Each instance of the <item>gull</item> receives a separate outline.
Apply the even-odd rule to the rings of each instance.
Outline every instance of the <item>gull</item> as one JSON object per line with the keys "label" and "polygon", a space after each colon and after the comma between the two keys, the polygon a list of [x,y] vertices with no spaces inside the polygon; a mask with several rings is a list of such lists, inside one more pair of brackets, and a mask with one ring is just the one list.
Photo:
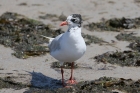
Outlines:
{"label": "gull", "polygon": [[[42,36],[49,39],[49,43],[48,46],[50,51],[50,55],[52,56],[59,61],[61,65],[65,62],[71,62],[71,75],[67,83],[72,84],[78,83],[74,80],[73,75],[74,62],[83,56],[86,50],[86,45],[84,40],[81,34],[81,30],[82,18],[80,14],[72,14],[67,17],[66,21],[64,21],[59,25],[62,26],[67,25],[68,27],[67,31],[66,32],[59,35],[55,38],[52,38],[41,35]],[[61,66],[62,81],[62,85],[65,86],[63,72],[64,74],[63,66]]]}

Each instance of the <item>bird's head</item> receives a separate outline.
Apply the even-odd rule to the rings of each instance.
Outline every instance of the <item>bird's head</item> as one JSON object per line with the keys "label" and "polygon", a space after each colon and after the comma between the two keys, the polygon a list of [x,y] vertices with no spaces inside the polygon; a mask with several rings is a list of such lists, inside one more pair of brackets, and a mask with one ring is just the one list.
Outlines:
{"label": "bird's head", "polygon": [[76,26],[81,27],[82,22],[82,18],[80,14],[73,14],[69,16],[68,16],[66,20],[66,21],[63,22],[59,25],[62,26],[66,25],[71,26]]}

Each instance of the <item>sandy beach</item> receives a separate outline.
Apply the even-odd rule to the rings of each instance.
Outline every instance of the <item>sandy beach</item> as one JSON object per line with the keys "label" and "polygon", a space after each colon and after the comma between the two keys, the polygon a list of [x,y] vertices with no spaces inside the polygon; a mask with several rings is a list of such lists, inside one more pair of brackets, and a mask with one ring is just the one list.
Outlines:
{"label": "sandy beach", "polygon": [[[37,20],[42,22],[47,25],[47,24],[51,24],[55,27],[52,29],[60,28],[64,31],[68,30],[67,29],[67,25],[66,27],[61,27],[59,26],[61,21],[54,21],[50,19],[42,19],[38,17],[47,14],[52,14],[61,15],[62,13],[67,16],[74,13],[79,14],[81,14],[86,20],[83,21],[83,25],[87,24],[91,22],[100,22],[103,18],[106,20],[113,18],[120,18],[124,17],[129,18],[133,18],[140,17],[140,2],[135,2],[138,0],[115,0],[117,1],[111,0],[107,0],[103,1],[97,0],[87,0],[89,1],[83,0],[47,0],[11,0],[9,1],[5,0],[1,0],[0,3],[0,15],[1,15],[6,12],[12,12],[16,13],[21,14],[29,18]],[[115,38],[115,36],[116,36],[122,32],[100,31],[90,31],[83,27],[82,28],[82,33],[96,36],[103,39],[105,41],[109,43],[109,44],[103,44],[103,45],[92,43],[91,45],[87,45],[87,50],[84,56],[75,62],[78,64],[79,68],[75,69],[74,70],[74,78],[79,82],[88,80],[88,81],[97,79],[104,76],[109,77],[123,78],[127,79],[132,78],[130,79],[136,80],[140,79],[140,73],[139,75],[140,68],[138,67],[130,67],[124,66],[124,67],[107,63],[107,64],[102,63],[98,63],[93,57],[100,55],[106,52],[113,51],[118,51],[131,50],[131,49],[127,47],[130,43],[131,42],[125,41],[120,41]],[[60,69],[55,69],[51,68],[51,63],[57,61],[56,59],[55,59],[48,53],[45,55],[35,57],[31,57],[26,59],[20,59],[10,54],[14,52],[10,47],[5,47],[2,45],[0,45],[0,70],[0,77],[4,78],[5,77],[9,76],[14,77],[18,77],[12,79],[17,82],[21,82],[24,84],[34,84],[34,86],[38,87],[42,87],[48,85],[48,89],[50,87],[61,87],[59,86],[55,86],[55,84],[51,84],[55,81],[59,81],[61,80],[61,76]],[[24,88],[19,90],[10,89],[2,88],[4,89],[0,89],[0,93],[22,93],[27,90],[28,90],[28,88]],[[140,30],[139,28],[137,29],[126,29],[123,31],[133,32],[138,34],[135,35],[140,36]],[[66,69],[63,71],[65,71],[64,75],[66,80],[69,79],[70,73],[70,69]],[[112,41],[115,41],[115,43],[112,43]],[[114,44],[111,46],[110,44]],[[47,80],[46,82],[44,81]]]}

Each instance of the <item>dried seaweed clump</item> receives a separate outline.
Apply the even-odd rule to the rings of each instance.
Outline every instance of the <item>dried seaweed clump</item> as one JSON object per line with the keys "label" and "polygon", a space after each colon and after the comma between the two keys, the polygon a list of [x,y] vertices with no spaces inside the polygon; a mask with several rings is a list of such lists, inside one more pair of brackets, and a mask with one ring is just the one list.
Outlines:
{"label": "dried seaweed clump", "polygon": [[132,19],[123,17],[123,18],[120,19],[116,18],[105,21],[103,20],[102,22],[96,23],[92,22],[94,23],[90,23],[86,25],[84,25],[85,28],[91,31],[96,30],[111,31],[121,31],[123,29],[128,29],[140,27],[140,17],[138,18]]}
{"label": "dried seaweed clump", "polygon": [[82,34],[83,38],[87,39],[86,44],[89,45],[92,43],[98,44],[107,43],[107,42],[102,39],[95,36],[93,36],[86,34]]}
{"label": "dried seaweed clump", "polygon": [[[62,67],[66,69],[71,69],[71,62],[64,62],[62,66],[61,66],[60,62],[53,62],[51,66],[53,68],[61,68]],[[74,68],[78,68],[78,67],[77,63],[76,65],[74,61]]]}
{"label": "dried seaweed clump", "polygon": [[10,79],[11,78],[6,77],[4,78],[0,78],[0,89],[5,88],[9,88],[20,89],[25,88],[30,86],[28,85],[27,85],[20,83],[15,82]]}
{"label": "dried seaweed clump", "polygon": [[20,6],[27,6],[27,3],[23,2],[24,3],[17,4]]}
{"label": "dried seaweed clump", "polygon": [[43,16],[39,16],[40,19],[49,19],[57,17],[59,17],[55,14],[46,14]]}
{"label": "dried seaweed clump", "polygon": [[119,91],[121,91],[127,93],[139,93],[140,91],[140,80],[134,81],[131,79],[118,78],[106,77],[102,77],[96,80],[90,81],[84,81],[80,82],[72,87],[70,88],[61,88],[54,90],[52,90],[48,92],[48,90],[45,91],[44,89],[32,89],[31,87],[31,89],[24,92],[25,93],[119,93]]}
{"label": "dried seaweed clump", "polygon": [[59,21],[57,20],[64,21],[65,21],[67,17],[63,14],[63,13],[59,16],[55,14],[47,14],[43,16],[39,16],[40,19],[50,19],[54,21]]}
{"label": "dried seaweed clump", "polygon": [[132,49],[140,52],[140,42],[133,42],[131,43],[130,43],[128,47],[130,47]]}
{"label": "dried seaweed clump", "polygon": [[121,66],[140,66],[140,52],[135,51],[135,52],[130,51],[126,51],[120,52],[116,51],[118,52],[108,52],[101,55],[96,56],[94,57],[98,62],[109,63],[113,64],[117,64]]}
{"label": "dried seaweed clump", "polygon": [[60,34],[61,30],[60,29],[56,30],[53,30],[48,27],[50,26],[45,25],[42,23],[38,21],[31,19],[25,17],[25,16],[17,14],[18,13],[15,13],[7,12],[0,16],[0,44],[3,44],[5,46],[10,47],[16,52],[12,54],[19,58],[28,58],[29,56],[33,56],[42,55],[48,52],[48,48],[45,46],[40,45],[46,42],[44,38],[39,36],[42,35],[46,35],[44,36],[54,37]]}
{"label": "dried seaweed clump", "polygon": [[120,79],[109,77],[102,77],[98,79],[93,81],[89,81],[81,82],[76,85],[75,89],[72,89],[78,93],[120,93],[116,91],[113,92],[112,90],[118,89],[117,90],[128,92],[131,93],[139,93],[140,91],[139,92],[140,88],[140,80],[136,81],[130,80],[132,79],[128,79],[118,78]]}
{"label": "dried seaweed clump", "polygon": [[30,88],[30,89],[23,92],[24,93],[57,93],[53,90],[44,89],[36,88],[32,88],[34,87]]}
{"label": "dried seaweed clump", "polygon": [[136,50],[140,52],[140,37],[138,37],[134,36],[134,33],[127,33],[129,34],[125,33],[121,33],[119,34],[115,37],[119,40],[127,41],[131,42],[129,46],[127,46],[134,50]]}
{"label": "dried seaweed clump", "polygon": [[133,36],[136,34],[134,33],[127,33],[129,34],[125,33],[121,33],[119,34],[115,37],[119,40],[125,41],[129,41],[134,42],[135,41],[136,42],[140,42],[140,37]]}

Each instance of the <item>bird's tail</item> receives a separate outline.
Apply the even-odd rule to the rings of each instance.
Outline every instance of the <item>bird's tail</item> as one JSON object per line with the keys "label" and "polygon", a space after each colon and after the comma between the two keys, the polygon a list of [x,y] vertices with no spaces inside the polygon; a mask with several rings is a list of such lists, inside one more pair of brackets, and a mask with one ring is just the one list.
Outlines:
{"label": "bird's tail", "polygon": [[48,37],[43,35],[39,35],[41,36],[47,39],[48,39],[49,43],[50,44],[54,38]]}

